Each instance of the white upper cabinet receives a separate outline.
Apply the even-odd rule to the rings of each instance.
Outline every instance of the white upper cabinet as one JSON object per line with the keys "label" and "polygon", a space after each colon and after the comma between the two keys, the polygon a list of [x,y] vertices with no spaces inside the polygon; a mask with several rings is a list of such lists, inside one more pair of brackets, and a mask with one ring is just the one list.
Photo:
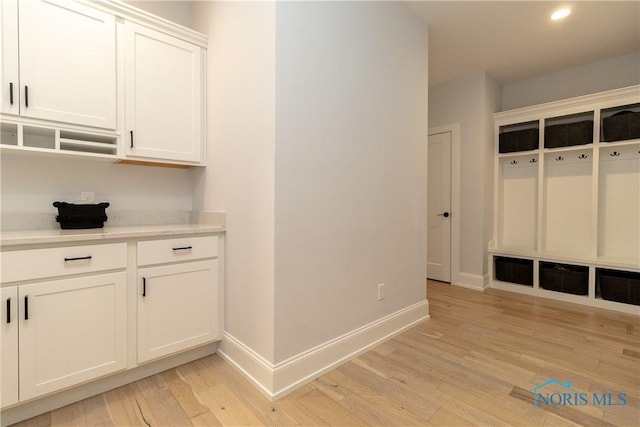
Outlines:
{"label": "white upper cabinet", "polygon": [[127,157],[144,158],[194,163],[200,163],[202,158],[203,73],[202,68],[203,49],[199,46],[154,30],[126,21],[125,28],[125,79],[126,103],[125,136],[127,140],[125,145]]}
{"label": "white upper cabinet", "polygon": [[108,129],[116,129],[116,29],[114,16],[75,2],[59,0],[31,0],[19,2],[19,26],[20,114],[25,117],[50,120]]}

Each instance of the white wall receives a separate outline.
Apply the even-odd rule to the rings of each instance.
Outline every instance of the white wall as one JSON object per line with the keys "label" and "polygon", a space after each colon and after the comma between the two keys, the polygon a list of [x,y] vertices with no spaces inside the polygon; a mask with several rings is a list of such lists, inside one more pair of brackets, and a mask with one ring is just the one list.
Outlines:
{"label": "white wall", "polygon": [[53,219],[58,210],[52,207],[53,201],[78,201],[81,191],[95,192],[95,201],[108,201],[111,205],[106,212],[139,211],[190,211],[192,207],[192,180],[190,171],[177,169],[114,164],[110,162],[79,159],[58,158],[32,155],[13,155],[4,153],[1,157],[1,203],[3,215],[10,214],[31,214],[50,213]]}
{"label": "white wall", "polygon": [[460,226],[459,247],[459,272],[454,272],[453,283],[477,287],[482,286],[487,269],[486,262],[486,253],[491,230],[493,133],[492,115],[499,107],[501,95],[499,84],[484,72],[480,72],[429,88],[429,127],[436,127],[456,123],[460,123],[460,212],[452,215],[459,215]]}
{"label": "white wall", "polygon": [[[199,2],[194,5],[194,28],[209,35],[208,167],[196,176],[195,207],[227,213],[225,331],[263,359],[273,365],[361,326],[425,299],[426,217],[427,53],[426,26],[401,3],[335,3]],[[387,283],[386,300],[377,302],[377,283]]]}
{"label": "white wall", "polygon": [[502,109],[507,110],[584,95],[640,84],[640,52],[612,58],[554,73],[547,74],[527,80],[508,84],[503,87],[503,94]]}
{"label": "white wall", "polygon": [[[276,284],[275,315],[276,336],[275,361],[281,361],[396,311],[425,299],[426,251],[427,26],[400,2],[283,2],[277,4],[276,54],[277,58],[276,92],[275,249]],[[386,283],[386,300],[377,302],[377,284]]]}
{"label": "white wall", "polygon": [[275,5],[269,2],[197,2],[194,6],[194,27],[199,31],[209,35],[208,62],[208,167],[196,174],[195,205],[198,210],[227,211],[225,330],[268,361],[273,362],[274,274],[274,198],[275,130]]}
{"label": "white wall", "polygon": [[192,27],[193,23],[193,14],[192,1],[168,1],[132,0],[125,0],[126,3],[138,8],[146,11],[158,16],[187,27]]}

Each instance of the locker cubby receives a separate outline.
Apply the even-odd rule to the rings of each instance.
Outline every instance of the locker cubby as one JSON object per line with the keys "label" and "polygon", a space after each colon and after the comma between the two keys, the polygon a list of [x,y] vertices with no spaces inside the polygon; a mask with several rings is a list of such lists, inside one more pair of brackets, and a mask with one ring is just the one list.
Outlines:
{"label": "locker cubby", "polygon": [[537,224],[537,206],[538,172],[539,158],[536,154],[501,158],[500,163],[501,175],[499,193],[500,191],[499,215],[501,219],[499,233],[500,246],[515,249],[536,250]]}
{"label": "locker cubby", "polygon": [[612,147],[601,147],[600,153],[598,193],[598,257],[610,260],[620,260],[640,264],[640,239],[631,237],[640,235],[640,143],[631,145]]}
{"label": "locker cubby", "polygon": [[592,235],[592,157],[590,149],[584,152],[574,151],[567,153],[546,153],[545,158],[543,214],[543,251],[577,257],[587,257],[591,255]]}

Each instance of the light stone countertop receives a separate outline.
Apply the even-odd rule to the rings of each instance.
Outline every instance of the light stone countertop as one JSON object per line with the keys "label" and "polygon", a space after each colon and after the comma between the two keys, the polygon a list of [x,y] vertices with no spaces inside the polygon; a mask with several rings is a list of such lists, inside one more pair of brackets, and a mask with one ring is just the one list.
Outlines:
{"label": "light stone countertop", "polygon": [[54,229],[7,231],[0,232],[0,245],[5,249],[11,246],[22,245],[56,243],[79,242],[102,240],[136,238],[169,236],[191,234],[198,234],[224,232],[226,227],[219,225],[195,224],[171,224],[169,225],[144,225],[118,226],[93,229],[70,230]]}

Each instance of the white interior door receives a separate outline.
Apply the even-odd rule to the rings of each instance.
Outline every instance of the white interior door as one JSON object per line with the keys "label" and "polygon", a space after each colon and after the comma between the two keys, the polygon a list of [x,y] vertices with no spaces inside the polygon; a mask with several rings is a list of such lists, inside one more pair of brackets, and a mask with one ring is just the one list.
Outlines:
{"label": "white interior door", "polygon": [[428,214],[427,223],[428,229],[427,252],[427,277],[431,279],[446,282],[451,282],[451,153],[451,132],[445,132],[428,136]]}

